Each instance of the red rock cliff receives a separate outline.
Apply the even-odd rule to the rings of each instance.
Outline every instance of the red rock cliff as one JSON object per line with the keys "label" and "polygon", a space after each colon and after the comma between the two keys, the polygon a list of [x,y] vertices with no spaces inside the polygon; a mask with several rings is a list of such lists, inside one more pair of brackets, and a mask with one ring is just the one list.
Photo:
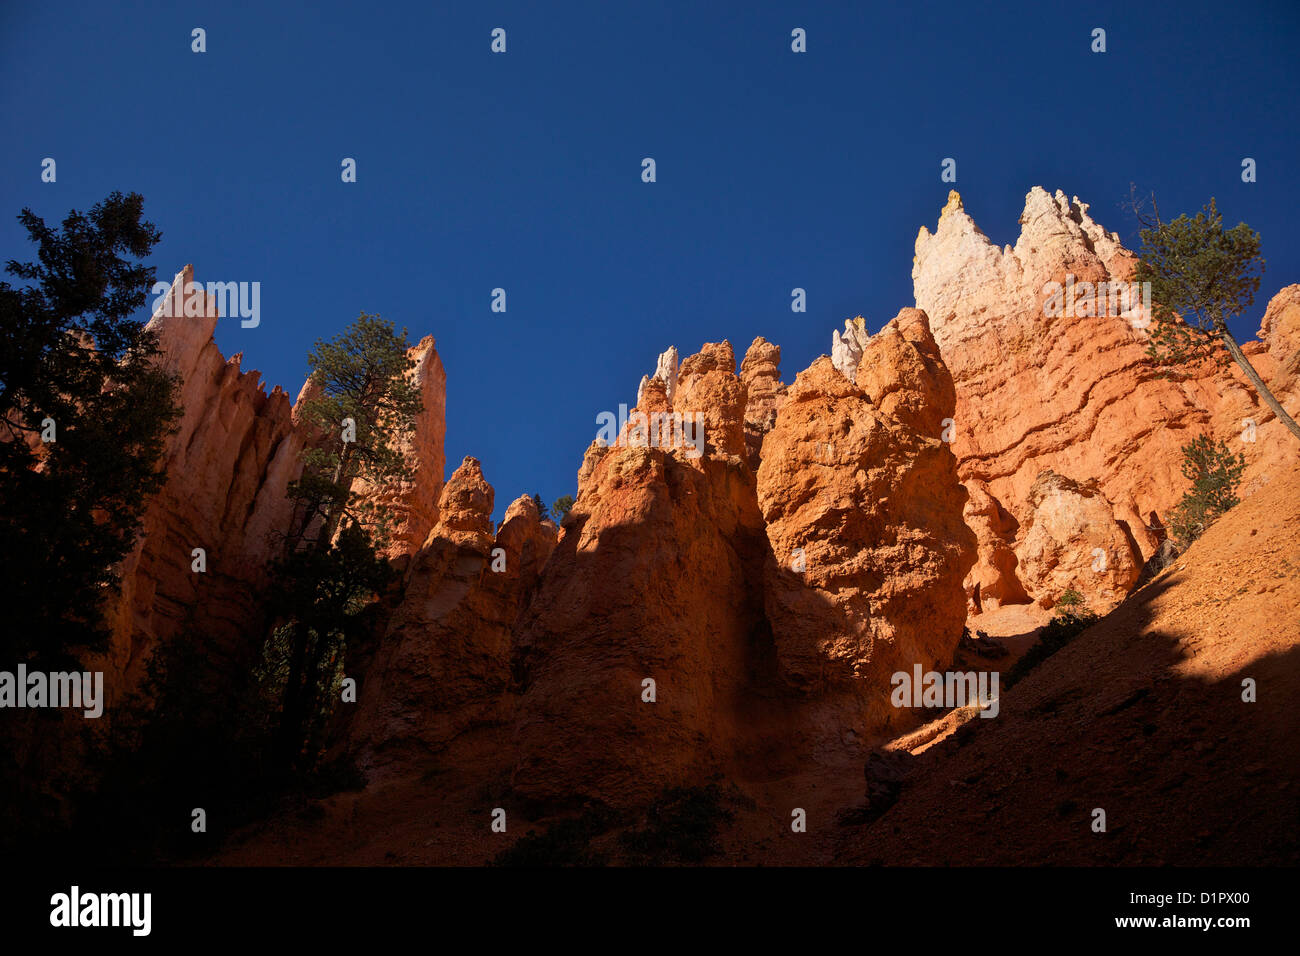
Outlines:
{"label": "red rock cliff", "polygon": [[[1255,397],[1236,368],[1201,366],[1162,378],[1145,356],[1146,331],[1139,311],[1084,306],[1062,315],[1048,315],[1048,282],[1127,283],[1136,259],[1090,216],[1087,204],[1036,187],[1027,195],[1017,244],[998,250],[976,226],[953,191],[933,233],[922,227],[916,241],[913,275],[916,304],[929,315],[935,340],[955,382],[957,396],[953,444],[963,482],[976,483],[1024,529],[1033,514],[1029,490],[1047,469],[1076,482],[1093,481],[1146,558],[1159,545],[1153,515],[1165,515],[1187,487],[1181,472],[1181,446],[1200,433],[1225,439],[1247,456],[1246,494],[1259,487],[1280,467],[1296,460],[1296,442]],[[1242,346],[1289,412],[1300,411],[1296,351],[1300,317],[1300,287],[1288,286],[1268,306],[1258,341]],[[1005,554],[1006,539],[983,529],[979,580],[985,593],[1013,599],[1020,589]],[[1257,424],[1254,442],[1242,441],[1246,419]],[[983,503],[982,513],[994,514],[993,505]],[[1075,551],[1089,542],[1066,545]]]}
{"label": "red rock cliff", "polygon": [[[158,334],[163,364],[179,378],[182,417],[164,455],[167,483],[147,504],[137,545],[121,566],[122,593],[111,608],[112,638],[105,665],[110,703],[138,686],[151,653],[161,645],[174,640],[195,641],[217,673],[245,660],[260,644],[261,599],[267,560],[277,546],[276,535],[286,530],[291,509],[284,492],[300,470],[301,443],[295,434],[289,396],[278,387],[266,394],[257,372],[242,372],[239,354],[225,360],[212,337],[218,318],[214,304],[205,300],[202,287],[194,287],[192,267],[186,266],[175,278],[168,296],[169,307],[161,307],[148,326]],[[195,571],[194,549],[204,549],[206,571]]]}

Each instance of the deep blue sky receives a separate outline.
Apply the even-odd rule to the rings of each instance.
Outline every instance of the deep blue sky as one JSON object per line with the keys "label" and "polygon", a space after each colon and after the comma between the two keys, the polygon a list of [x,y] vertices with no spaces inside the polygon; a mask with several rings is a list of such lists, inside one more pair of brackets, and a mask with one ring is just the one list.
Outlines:
{"label": "deep blue sky", "polygon": [[[1195,211],[1213,194],[1230,223],[1244,219],[1261,233],[1269,265],[1254,309],[1239,331],[1252,335],[1270,295],[1300,277],[1297,195],[1300,9],[1296,3],[1029,4],[941,3],[530,3],[0,3],[0,260],[32,254],[13,216],[26,204],[53,223],[116,190],[139,191],[164,237],[151,260],[164,280],[191,261],[199,280],[262,282],[262,323],[250,331],[224,319],[216,332],[221,349],[296,394],[312,341],[335,334],[364,309],[436,338],[448,375],[447,471],[473,453],[497,492],[497,518],[519,493],[569,494],[599,412],[633,402],[638,381],[670,343],[688,356],[704,342],[731,339],[739,359],[756,334],[782,345],[785,381],[829,349],[830,331],[861,312],[874,330],[912,301],[910,270],[916,229],[934,224],[951,185],[940,181],[940,160],[953,156],[966,209],[997,244],[1015,241],[1024,195],[1033,184],[1079,196],[1131,245],[1136,226],[1119,208],[1131,181],[1157,192],[1164,213]],[[358,183],[340,182],[342,157],[357,158]],[[790,289],[808,290],[807,314],[790,312]],[[1240,182],[1242,157],[1258,160],[1258,183]],[[1106,28],[1108,53],[1090,53],[1092,27]],[[491,29],[507,29],[507,53],[489,52]],[[489,311],[491,289],[507,289],[508,312]],[[191,53],[191,28],[207,29],[207,53]],[[42,158],[56,158],[58,183],[40,182]],[[644,156],[657,159],[658,183],[640,182]],[[792,28],[807,30],[808,53],[790,52]]]}

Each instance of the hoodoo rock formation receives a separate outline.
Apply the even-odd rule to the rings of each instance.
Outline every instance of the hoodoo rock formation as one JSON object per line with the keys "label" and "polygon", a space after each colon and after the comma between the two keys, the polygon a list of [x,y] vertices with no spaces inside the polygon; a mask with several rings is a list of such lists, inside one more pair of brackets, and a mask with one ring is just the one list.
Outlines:
{"label": "hoodoo rock formation", "polygon": [[1264,343],[1267,355],[1277,364],[1272,377],[1284,387],[1294,385],[1296,377],[1300,375],[1300,284],[1292,284],[1279,291],[1268,304],[1258,336]]}
{"label": "hoodoo rock formation", "polygon": [[706,422],[705,454],[693,458],[689,449],[622,440],[586,458],[577,498],[518,633],[516,654],[521,696],[513,741],[518,757],[512,784],[523,798],[545,804],[592,800],[614,806],[645,802],[665,787],[700,778],[729,763],[744,725],[744,690],[752,650],[764,631],[760,581],[767,550],[751,473],[743,457],[745,389],[737,375],[730,345],[709,345],[683,362],[671,407],[663,381],[651,379],[642,388],[640,412],[702,413]]}
{"label": "hoodoo rock formation", "polygon": [[85,747],[91,735],[103,746],[125,739],[117,721],[126,710],[149,707],[147,682],[153,656],[179,642],[187,642],[199,669],[186,677],[194,683],[193,693],[216,699],[228,693],[259,648],[263,633],[267,562],[293,511],[285,491],[300,472],[301,435],[295,430],[290,397],[277,386],[268,395],[257,372],[242,372],[239,353],[226,360],[212,338],[219,317],[216,306],[194,282],[192,266],[186,265],[176,276],[147,327],[157,335],[161,364],[176,377],[181,417],[166,443],[160,464],[166,471],[166,483],[145,505],[135,546],[117,567],[120,589],[104,608],[110,636],[103,651],[85,655],[84,668],[103,673],[103,717],[90,723],[67,715],[15,729],[14,751],[23,787],[35,794],[39,813],[66,814],[69,794],[95,786]]}
{"label": "hoodoo rock formation", "polygon": [[[1005,510],[1024,531],[1033,513],[1028,494],[1045,469],[1083,484],[1093,480],[1146,559],[1162,541],[1162,519],[1188,486],[1181,473],[1181,446],[1200,433],[1227,440],[1249,461],[1243,492],[1259,488],[1273,471],[1295,460],[1294,440],[1258,400],[1236,368],[1207,364],[1162,376],[1145,355],[1147,315],[1137,296],[1109,295],[1112,290],[1128,289],[1136,258],[1089,216],[1087,204],[1035,187],[1027,196],[1016,246],[997,249],[974,223],[953,191],[933,233],[922,227],[916,240],[913,279],[917,307],[924,309],[957,391],[953,444],[963,482],[980,487],[983,515]],[[1289,285],[1268,305],[1259,340],[1242,348],[1290,412],[1300,411],[1296,350],[1300,317],[1300,289]],[[1007,523],[999,520],[1002,530],[991,537],[985,530],[978,569],[982,592],[991,585],[1004,600],[1018,589],[1005,554]],[[1052,304],[1049,283],[1110,283],[1106,293]],[[1081,591],[1113,587],[1114,581],[1096,579]],[[1028,587],[1030,597],[1051,601],[1060,594],[1037,594]],[[1039,577],[1036,584],[1051,590],[1056,579]]]}
{"label": "hoodoo rock formation", "polygon": [[956,400],[954,383],[930,330],[928,317],[921,309],[905,308],[875,335],[866,340],[854,376],[848,376],[863,392],[868,401],[883,414],[922,435],[949,441],[950,437],[945,435],[946,426],[951,424]]}
{"label": "hoodoo rock formation", "polygon": [[[405,452],[414,469],[408,484],[363,492],[396,520],[388,553],[401,582],[375,606],[375,633],[345,658],[359,694],[335,716],[331,753],[351,757],[371,780],[396,776],[466,743],[493,755],[495,779],[521,807],[646,806],[667,788],[698,786],[719,774],[741,784],[772,781],[854,759],[924,716],[891,703],[892,674],[950,667],[972,606],[1035,602],[1049,608],[1070,588],[1101,612],[1121,602],[1164,537],[1162,519],[1184,491],[1180,447],[1199,433],[1230,439],[1248,458],[1247,495],[1297,459],[1295,444],[1233,369],[1200,365],[1163,378],[1145,357],[1145,311],[1122,297],[1123,310],[1046,307],[1049,283],[1128,283],[1135,258],[1076,201],[1035,188],[1028,195],[1015,247],[994,248],[952,193],[934,232],[920,230],[913,273],[916,302],[871,336],[859,316],[788,387],[779,380],[780,347],[756,337],[738,367],[730,343],[709,343],[683,360],[669,347],[637,389],[636,407],[617,438],[606,432],[586,449],[577,472],[577,498],[559,530],[524,495],[493,529],[494,490],[469,456],[443,484],[447,378],[431,337],[410,349],[424,407]],[[176,641],[192,641],[211,670],[216,695],[262,645],[267,569],[293,519],[287,488],[299,473],[308,430],[299,404],[223,357],[212,339],[218,316],[185,267],[154,321],[166,364],[181,381],[184,416],[166,451],[167,485],[147,506],[141,540],[121,568],[122,592],[111,608],[113,638],[104,665],[109,706],[141,685],[150,656]],[[1287,407],[1300,414],[1300,284],[1275,296],[1247,353]],[[206,570],[192,571],[195,548],[205,549]]]}
{"label": "hoodoo rock formation", "polygon": [[[188,264],[174,279],[166,298],[148,325],[158,336],[162,364],[178,378],[182,417],[162,459],[168,482],[147,504],[135,550],[120,565],[121,592],[107,611],[113,633],[102,662],[109,706],[140,689],[153,653],[175,641],[192,642],[217,688],[261,649],[265,620],[263,610],[268,564],[282,547],[294,511],[286,490],[301,473],[301,451],[309,439],[307,426],[295,411],[312,390],[305,384],[295,406],[278,386],[266,394],[257,372],[242,372],[239,354],[225,360],[212,337],[219,317]],[[424,406],[409,453],[416,468],[413,483],[384,492],[385,505],[398,516],[391,557],[407,553],[412,534],[422,542],[437,515],[436,498],[442,487],[445,420],[445,374],[430,336],[410,350]],[[203,571],[197,571],[194,549],[203,549]]]}
{"label": "hoodoo rock formation", "polygon": [[832,344],[831,359],[833,366],[841,372],[851,382],[855,381],[857,367],[870,335],[865,326],[865,320],[861,315],[845,321],[845,328],[842,333],[837,331],[832,333]]}
{"label": "hoodoo rock formation", "polygon": [[705,344],[702,351],[684,360],[679,368],[677,388],[670,402],[674,412],[702,416],[706,448],[710,454],[725,457],[742,457],[746,456],[745,415],[747,400],[746,387],[737,375],[734,352],[729,342]]}
{"label": "hoodoo rock formation", "polygon": [[952,386],[922,312],[909,308],[882,334],[863,343],[859,377],[867,379],[878,406],[823,356],[785,392],[777,381],[778,348],[759,338],[751,346],[738,377],[730,344],[708,344],[681,363],[671,403],[661,377],[642,380],[637,410],[652,420],[668,412],[704,419],[704,456],[646,441],[632,423],[613,447],[590,447],[579,476],[579,495],[517,635],[518,707],[514,790],[544,806],[580,800],[628,806],[716,771],[742,776],[747,760],[782,749],[805,758],[858,746],[904,718],[888,701],[891,674],[919,662],[929,667],[950,662],[966,617],[962,580],[975,558],[975,538],[962,521],[964,498],[952,453],[938,434],[954,403]]}
{"label": "hoodoo rock formation", "polygon": [[402,601],[389,622],[374,661],[368,667],[360,689],[354,743],[362,769],[370,771],[407,755],[434,752],[472,725],[503,720],[508,710],[512,630],[555,543],[553,526],[542,523],[534,500],[526,495],[513,502],[495,536],[492,531],[493,488],[485,481],[478,460],[467,456],[448,481],[438,504],[440,520],[410,564]]}
{"label": "hoodoo rock formation", "polygon": [[[873,399],[824,357],[798,376],[766,442],[756,484],[775,560],[769,568],[766,599],[782,677],[804,693],[850,690],[859,729],[889,725],[899,714],[888,705],[889,675],[921,662],[926,668],[950,662],[967,616],[962,582],[975,560],[975,537],[961,519],[966,496],[957,479],[956,460],[938,434],[937,422],[952,415],[953,386],[934,349],[923,313],[907,309],[897,322],[866,342],[857,371],[858,382],[869,381]],[[917,356],[929,353],[935,361],[923,362]],[[910,424],[885,412],[886,405]]]}
{"label": "hoodoo rock formation", "polygon": [[1121,601],[1136,582],[1143,564],[1139,549],[1123,524],[1115,518],[1115,508],[1101,493],[1095,480],[1080,484],[1048,470],[1043,472],[1031,487],[1026,502],[1031,511],[1021,531],[1017,552],[1021,582],[1046,607],[1067,590],[1076,590],[1093,610],[1104,614]]}
{"label": "hoodoo rock formation", "polygon": [[640,405],[642,400],[642,391],[647,383],[652,379],[657,380],[663,384],[668,402],[672,402],[677,387],[679,366],[679,355],[676,347],[670,347],[658,356],[655,373],[651,376],[644,376],[638,389],[637,404]]}
{"label": "hoodoo rock formation", "polygon": [[[212,338],[218,319],[216,307],[195,284],[189,264],[174,279],[166,300],[148,324],[158,335],[163,365],[179,379],[182,417],[163,457],[167,483],[148,503],[136,547],[120,566],[121,592],[109,613],[113,633],[103,666],[110,705],[139,686],[153,651],[174,640],[197,643],[210,669],[225,678],[257,648],[250,646],[250,635],[260,635],[261,606],[267,562],[289,522],[291,507],[285,491],[300,472],[301,442],[294,430],[290,397],[277,386],[267,395],[256,372],[241,372],[239,354],[225,360]],[[194,549],[203,549],[204,571],[196,571]]]}
{"label": "hoodoo rock formation", "polygon": [[977,538],[977,561],[966,580],[967,594],[976,610],[991,609],[1003,604],[1029,603],[1029,598],[1016,573],[1018,561],[1014,550],[1019,523],[988,491],[983,482],[977,479],[967,479],[965,484],[969,497],[964,510],[965,522]]}
{"label": "hoodoo rock formation", "polygon": [[751,468],[758,469],[764,437],[774,426],[778,412],[785,399],[785,385],[779,381],[780,347],[758,336],[751,344],[742,361],[740,377],[746,389],[747,399],[744,416],[747,454]]}

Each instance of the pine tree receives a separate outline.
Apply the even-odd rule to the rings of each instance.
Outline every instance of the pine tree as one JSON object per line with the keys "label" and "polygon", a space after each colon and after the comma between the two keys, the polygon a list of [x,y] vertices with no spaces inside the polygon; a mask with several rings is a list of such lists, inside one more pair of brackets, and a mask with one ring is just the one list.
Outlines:
{"label": "pine tree", "polygon": [[385,543],[390,532],[389,515],[356,490],[359,484],[377,488],[411,480],[411,465],[402,447],[414,434],[416,416],[423,410],[420,393],[408,375],[416,361],[408,356],[407,330],[398,335],[390,321],[362,313],[352,326],[330,341],[318,341],[308,356],[310,391],[300,414],[315,439],[305,453],[303,475],[289,490],[299,506],[295,532],[291,536],[291,548],[308,539],[316,549],[328,546],[345,518],[365,526],[377,543]]}
{"label": "pine tree", "polygon": [[105,600],[119,589],[115,567],[132,549],[147,499],[165,480],[157,466],[178,415],[175,380],[157,365],[157,339],[133,313],[144,306],[155,279],[154,268],[142,263],[162,236],[152,224],[142,220],[143,197],[115,192],[86,213],[71,211],[56,230],[27,208],[17,217],[38,249],[36,262],[9,261],[5,270],[22,283],[0,282],[0,580],[5,590],[5,625],[0,630],[0,660],[33,656],[71,664],[81,649],[102,649],[107,634],[102,615]]}
{"label": "pine tree", "polygon": [[1171,513],[1169,523],[1170,532],[1183,549],[1194,541],[1222,514],[1240,502],[1236,494],[1246,462],[1243,454],[1233,454],[1225,442],[1213,440],[1206,436],[1200,436],[1182,448],[1183,454],[1182,472],[1192,485]]}
{"label": "pine tree", "polygon": [[1170,222],[1162,222],[1153,200],[1150,215],[1135,201],[1132,207],[1145,227],[1141,231],[1142,251],[1133,278],[1140,283],[1150,283],[1154,324],[1149,335],[1148,354],[1159,365],[1178,365],[1217,355],[1221,347],[1239,366],[1263,402],[1299,440],[1300,428],[1261,379],[1228,328],[1228,321],[1252,306],[1265,265],[1259,235],[1243,222],[1227,231],[1213,198],[1195,217],[1182,216]]}
{"label": "pine tree", "polygon": [[276,753],[283,764],[302,764],[302,747],[327,713],[348,642],[365,635],[376,597],[392,580],[392,571],[377,552],[390,535],[389,517],[358,490],[387,488],[412,477],[405,449],[423,404],[409,374],[415,363],[408,355],[407,330],[397,333],[391,322],[364,313],[347,329],[331,341],[319,341],[309,355],[310,389],[301,412],[312,440],[304,453],[303,476],[289,487],[296,504],[295,523],[285,543],[285,555],[273,567],[276,581],[272,611],[277,624],[266,646],[264,669],[284,680]]}
{"label": "pine tree", "polygon": [[553,503],[551,511],[556,524],[562,524],[575,502],[574,498],[570,495],[564,495],[559,498]]}

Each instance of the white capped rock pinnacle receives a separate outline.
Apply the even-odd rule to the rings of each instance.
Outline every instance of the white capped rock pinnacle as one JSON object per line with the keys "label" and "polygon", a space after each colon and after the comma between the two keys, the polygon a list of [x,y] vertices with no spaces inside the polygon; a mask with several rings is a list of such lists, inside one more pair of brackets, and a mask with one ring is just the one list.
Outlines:
{"label": "white capped rock pinnacle", "polygon": [[671,403],[677,388],[679,359],[678,352],[673,345],[667,350],[659,355],[654,377],[664,382],[667,400]]}
{"label": "white capped rock pinnacle", "polygon": [[857,366],[869,339],[869,335],[865,328],[865,319],[860,316],[845,321],[845,332],[833,332],[831,357],[833,365],[851,382],[855,381]]}

